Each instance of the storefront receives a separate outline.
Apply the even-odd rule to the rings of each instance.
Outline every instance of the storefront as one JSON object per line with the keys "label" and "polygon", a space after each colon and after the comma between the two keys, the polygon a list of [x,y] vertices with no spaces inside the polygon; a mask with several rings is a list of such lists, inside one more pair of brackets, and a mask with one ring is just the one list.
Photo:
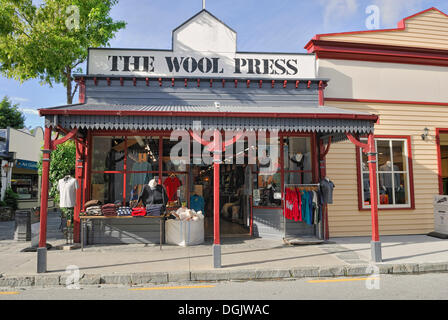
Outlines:
{"label": "storefront", "polygon": [[[79,242],[79,216],[87,200],[99,200],[106,203],[130,204],[149,181],[154,178],[168,191],[169,207],[194,206],[205,213],[206,234],[214,237],[214,266],[220,266],[220,236],[254,236],[281,239],[287,237],[312,236],[326,239],[327,217],[326,204],[319,205],[321,212],[306,219],[285,218],[285,196],[289,189],[296,188],[301,192],[313,192],[325,177],[325,157],[330,145],[348,139],[362,147],[373,163],[375,155],[371,138],[378,117],[367,112],[357,112],[323,106],[323,93],[329,79],[318,77],[315,54],[240,53],[236,49],[236,32],[204,10],[173,31],[173,50],[90,49],[87,74],[75,76],[81,87],[80,104],[39,110],[46,124],[43,175],[43,191],[47,188],[46,173],[50,164],[49,155],[56,145],[73,138],[77,145],[77,177],[79,186],[75,211],[75,240]],[[113,221],[94,232],[95,243],[122,243],[141,242],[156,243],[160,237],[150,223],[136,219],[125,223]],[[51,130],[65,134],[64,138],[51,141]],[[360,136],[369,136],[369,143],[363,144],[356,139]],[[41,249],[46,237],[41,232]],[[45,204],[45,192],[41,201]]]}

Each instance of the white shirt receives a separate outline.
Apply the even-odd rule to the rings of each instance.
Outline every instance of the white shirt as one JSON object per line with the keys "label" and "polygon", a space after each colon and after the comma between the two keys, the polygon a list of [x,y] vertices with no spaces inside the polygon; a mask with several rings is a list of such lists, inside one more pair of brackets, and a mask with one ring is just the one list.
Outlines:
{"label": "white shirt", "polygon": [[72,177],[66,177],[64,178],[59,180],[58,185],[58,190],[60,193],[60,208],[71,208],[75,207],[76,201],[76,191],[78,188],[78,184],[76,179]]}

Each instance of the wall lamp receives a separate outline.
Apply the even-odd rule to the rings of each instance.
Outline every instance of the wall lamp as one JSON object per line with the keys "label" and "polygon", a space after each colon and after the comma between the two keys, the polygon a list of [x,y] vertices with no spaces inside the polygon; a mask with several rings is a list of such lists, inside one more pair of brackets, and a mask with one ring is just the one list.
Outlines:
{"label": "wall lamp", "polygon": [[422,140],[426,140],[427,136],[428,138],[429,132],[429,130],[426,126],[424,129],[424,133],[421,135],[422,139]]}

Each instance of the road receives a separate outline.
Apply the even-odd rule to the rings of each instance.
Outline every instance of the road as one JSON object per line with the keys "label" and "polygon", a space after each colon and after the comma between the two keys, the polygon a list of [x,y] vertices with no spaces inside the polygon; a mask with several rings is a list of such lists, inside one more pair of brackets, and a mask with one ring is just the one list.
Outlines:
{"label": "road", "polygon": [[315,300],[340,299],[361,300],[408,300],[413,299],[422,300],[448,300],[448,273],[439,274],[405,275],[380,275],[376,279],[358,278],[303,279],[276,281],[265,281],[198,283],[151,285],[143,287],[83,287],[79,289],[53,288],[33,288],[22,290],[1,289],[0,300],[139,300],[189,300],[193,301],[200,300]]}

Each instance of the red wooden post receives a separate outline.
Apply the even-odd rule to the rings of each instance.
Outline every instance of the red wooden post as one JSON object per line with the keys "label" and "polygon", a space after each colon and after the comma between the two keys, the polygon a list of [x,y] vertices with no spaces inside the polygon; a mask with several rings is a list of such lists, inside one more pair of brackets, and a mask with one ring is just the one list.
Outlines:
{"label": "red wooden post", "polygon": [[84,151],[84,147],[80,143],[76,142],[76,158],[75,177],[77,181],[78,185],[78,189],[76,191],[76,202],[74,210],[74,219],[73,232],[74,240],[75,244],[80,242],[80,213],[82,206],[83,177],[84,165],[84,161],[83,157]]}
{"label": "red wooden post", "polygon": [[52,128],[50,127],[45,128],[44,141],[43,157],[42,166],[42,181],[41,192],[40,215],[40,227],[39,244],[37,260],[37,273],[44,273],[47,271],[46,246],[47,218],[48,203],[49,185],[50,154],[52,150],[51,142],[51,138]]}
{"label": "red wooden post", "polygon": [[370,179],[370,197],[371,201],[372,235],[372,241],[379,242],[378,212],[378,196],[376,166],[376,151],[374,138],[374,134],[369,134],[368,141],[368,160]]}
{"label": "red wooden post", "polygon": [[220,186],[220,167],[222,152],[222,142],[221,135],[219,130],[215,130],[214,135],[214,173],[214,237],[213,252],[214,268],[221,268],[221,259],[220,236],[220,197],[219,199],[220,194],[219,190]]}

